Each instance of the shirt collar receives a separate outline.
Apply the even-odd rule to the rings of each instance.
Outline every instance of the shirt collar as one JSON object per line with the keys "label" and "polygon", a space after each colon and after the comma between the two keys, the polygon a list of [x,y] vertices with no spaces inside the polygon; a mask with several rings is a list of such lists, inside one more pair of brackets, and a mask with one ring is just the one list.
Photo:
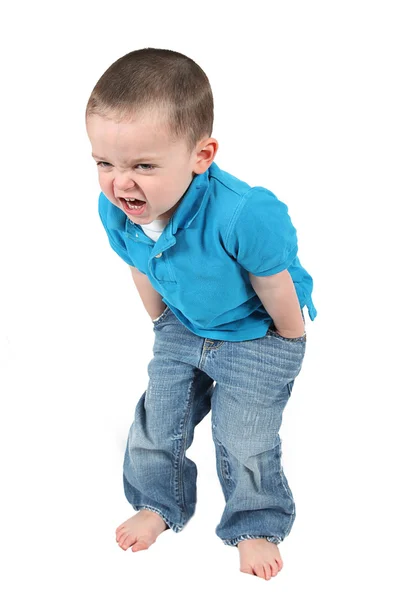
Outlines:
{"label": "shirt collar", "polygon": [[[190,225],[204,204],[204,200],[208,197],[206,193],[209,188],[209,172],[217,168],[213,162],[208,170],[201,174],[196,174],[183,196],[176,210],[170,219],[173,235],[179,229],[184,229],[190,226]],[[127,218],[124,212],[109,201],[107,216],[107,225],[109,229],[124,230]]]}

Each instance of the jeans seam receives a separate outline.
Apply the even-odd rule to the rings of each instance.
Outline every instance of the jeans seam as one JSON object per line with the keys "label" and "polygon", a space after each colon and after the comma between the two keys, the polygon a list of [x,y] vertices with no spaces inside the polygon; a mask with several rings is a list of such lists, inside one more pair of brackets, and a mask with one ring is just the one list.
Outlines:
{"label": "jeans seam", "polygon": [[179,452],[179,456],[177,474],[177,494],[179,495],[180,505],[183,511],[187,514],[187,510],[185,502],[185,492],[183,482],[183,466],[185,461],[186,443],[187,434],[186,430],[188,421],[190,418],[192,406],[192,396],[191,391],[195,381],[196,375],[195,373],[192,380],[188,390],[188,406],[184,416],[183,425],[182,423],[181,442]]}
{"label": "jeans seam", "polygon": [[285,476],[283,472],[282,464],[281,460],[282,454],[282,442],[280,438],[279,451],[279,458],[278,456],[279,464],[279,473],[283,488],[286,494],[291,500],[293,508],[290,518],[289,523],[286,529],[285,535],[287,536],[291,531],[295,516],[295,504],[294,499],[288,487],[285,483]]}
{"label": "jeans seam", "polygon": [[236,546],[239,542],[250,539],[266,539],[270,542],[277,545],[283,540],[279,536],[257,535],[245,534],[229,539],[222,539],[223,543],[230,546]]}

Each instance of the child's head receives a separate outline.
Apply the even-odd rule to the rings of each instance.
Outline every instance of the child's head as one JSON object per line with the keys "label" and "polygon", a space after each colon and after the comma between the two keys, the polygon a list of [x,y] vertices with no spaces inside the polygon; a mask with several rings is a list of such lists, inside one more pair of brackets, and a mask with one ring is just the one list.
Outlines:
{"label": "child's head", "polygon": [[[218,147],[218,141],[211,137],[213,122],[213,96],[207,76],[194,61],[180,53],[163,49],[146,48],[131,52],[119,59],[106,70],[93,89],[86,108],[86,127],[92,146],[92,152],[98,165],[100,187],[108,199],[126,213],[130,219],[140,224],[171,216],[195,175],[205,172],[214,160]],[[132,213],[124,201],[126,197],[146,201],[142,215]]]}

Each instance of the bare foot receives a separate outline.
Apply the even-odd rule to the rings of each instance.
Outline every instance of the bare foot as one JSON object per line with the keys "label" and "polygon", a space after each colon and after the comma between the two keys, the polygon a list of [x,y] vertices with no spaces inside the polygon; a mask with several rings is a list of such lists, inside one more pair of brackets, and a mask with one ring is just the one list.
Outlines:
{"label": "bare foot", "polygon": [[240,571],[246,573],[255,575],[263,578],[269,580],[279,572],[283,568],[283,564],[277,544],[272,543],[264,538],[242,540],[237,544],[240,554]]}
{"label": "bare foot", "polygon": [[158,536],[164,531],[169,528],[161,516],[154,512],[142,508],[138,513],[120,525],[116,530],[116,541],[123,550],[127,550],[131,546],[133,552],[146,549],[155,542]]}

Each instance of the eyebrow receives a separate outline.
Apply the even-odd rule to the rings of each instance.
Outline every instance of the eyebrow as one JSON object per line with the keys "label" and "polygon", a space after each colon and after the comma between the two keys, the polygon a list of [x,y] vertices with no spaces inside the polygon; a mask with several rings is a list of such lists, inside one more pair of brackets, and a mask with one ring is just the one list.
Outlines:
{"label": "eyebrow", "polygon": [[[145,161],[158,160],[158,157],[154,156],[152,157],[144,157],[133,159],[132,158],[132,162]],[[92,157],[98,159],[98,160],[107,162],[107,159],[97,156],[96,155],[92,153]]]}

